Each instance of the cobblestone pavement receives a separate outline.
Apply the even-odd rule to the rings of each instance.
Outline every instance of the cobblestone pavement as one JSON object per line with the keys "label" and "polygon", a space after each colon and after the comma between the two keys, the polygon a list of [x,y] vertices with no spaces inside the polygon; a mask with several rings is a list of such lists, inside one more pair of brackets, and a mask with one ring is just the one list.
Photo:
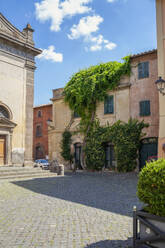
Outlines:
{"label": "cobblestone pavement", "polygon": [[47,178],[9,181],[3,180],[0,181],[0,248],[31,248],[35,247],[52,248],[50,247],[59,248],[113,248],[127,247],[131,246],[132,238],[132,209],[134,205],[140,207],[136,194],[137,174],[120,174],[110,173],[104,174],[79,172],[75,174],[67,173],[65,177]]}

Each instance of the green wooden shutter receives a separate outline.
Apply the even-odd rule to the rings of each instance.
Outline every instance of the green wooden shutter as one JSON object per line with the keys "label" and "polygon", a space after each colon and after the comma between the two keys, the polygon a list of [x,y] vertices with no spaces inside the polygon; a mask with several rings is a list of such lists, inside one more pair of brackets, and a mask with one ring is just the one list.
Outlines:
{"label": "green wooden shutter", "polygon": [[148,101],[141,101],[140,104],[140,116],[149,116],[150,114],[150,101],[146,100]]}
{"label": "green wooden shutter", "polygon": [[140,63],[138,65],[138,79],[144,78],[143,77],[143,65],[144,64]]}
{"label": "green wooden shutter", "polygon": [[150,101],[145,101],[145,116],[149,116],[150,114]]}
{"label": "green wooden shutter", "polygon": [[144,62],[144,76],[145,78],[149,77],[149,62]]}
{"label": "green wooden shutter", "polygon": [[114,112],[114,97],[112,94],[111,96],[107,96],[105,99],[104,104],[104,114],[113,114]]}
{"label": "green wooden shutter", "polygon": [[138,64],[138,79],[140,79],[149,77],[149,62],[147,61],[148,62],[143,62]]}
{"label": "green wooden shutter", "polygon": [[112,94],[110,97],[109,95],[109,113],[112,113],[113,115],[114,111],[114,98]]}

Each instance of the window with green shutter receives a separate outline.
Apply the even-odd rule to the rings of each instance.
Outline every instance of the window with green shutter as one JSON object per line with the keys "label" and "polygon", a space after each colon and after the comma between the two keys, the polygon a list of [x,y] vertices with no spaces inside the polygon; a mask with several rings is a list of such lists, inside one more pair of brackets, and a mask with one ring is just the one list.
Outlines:
{"label": "window with green shutter", "polygon": [[151,114],[150,109],[150,101],[148,100],[146,101],[141,101],[140,104],[140,116],[149,116]]}
{"label": "window with green shutter", "polygon": [[111,96],[107,96],[104,101],[104,114],[113,114],[114,112],[114,97],[112,94]]}
{"label": "window with green shutter", "polygon": [[149,62],[147,61],[148,62],[143,62],[138,64],[138,79],[147,78],[149,77]]}

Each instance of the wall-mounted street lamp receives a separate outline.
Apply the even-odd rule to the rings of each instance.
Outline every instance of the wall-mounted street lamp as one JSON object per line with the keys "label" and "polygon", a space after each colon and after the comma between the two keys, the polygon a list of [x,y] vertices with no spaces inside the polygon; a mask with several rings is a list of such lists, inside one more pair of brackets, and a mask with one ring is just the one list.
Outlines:
{"label": "wall-mounted street lamp", "polygon": [[53,122],[52,120],[48,119],[47,122],[48,127],[52,129],[54,129]]}
{"label": "wall-mounted street lamp", "polygon": [[159,77],[159,78],[155,83],[157,86],[158,91],[163,95],[165,95],[165,80],[162,79],[162,77]]}

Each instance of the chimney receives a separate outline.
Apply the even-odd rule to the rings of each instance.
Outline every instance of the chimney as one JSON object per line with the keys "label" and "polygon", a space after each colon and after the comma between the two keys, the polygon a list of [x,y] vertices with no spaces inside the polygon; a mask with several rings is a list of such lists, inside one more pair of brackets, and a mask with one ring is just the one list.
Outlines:
{"label": "chimney", "polygon": [[31,45],[34,46],[33,35],[34,30],[32,28],[30,24],[28,23],[26,27],[26,28],[23,29],[23,33],[25,34],[27,38],[27,42]]}

